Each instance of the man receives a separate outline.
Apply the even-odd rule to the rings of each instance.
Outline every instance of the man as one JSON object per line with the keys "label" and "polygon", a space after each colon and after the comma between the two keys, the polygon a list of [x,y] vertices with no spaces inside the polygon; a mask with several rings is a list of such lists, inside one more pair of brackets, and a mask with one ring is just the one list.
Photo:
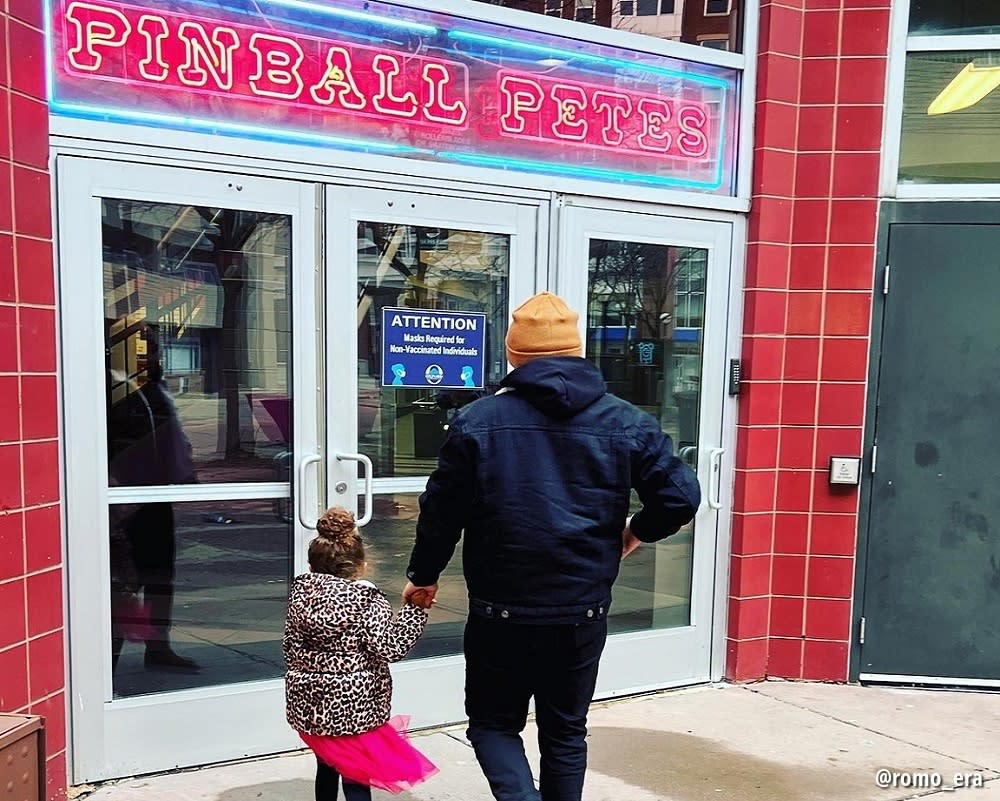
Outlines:
{"label": "man", "polygon": [[[112,666],[114,672],[124,643],[123,630],[128,622],[128,606],[119,604],[125,593],[133,594],[141,588],[150,617],[145,630],[144,667],[195,673],[200,669],[195,661],[173,651],[170,638],[175,578],[176,544],[174,509],[170,502],[148,502],[134,506],[113,506],[111,542],[113,581],[112,643]],[[109,392],[108,429],[109,477],[115,486],[155,486],[197,482],[190,443],[182,430],[174,403],[167,391],[162,368],[156,327],[148,324],[144,333],[147,349],[146,379],[141,387],[135,386],[126,376],[109,373],[110,387],[128,385],[118,403],[111,403]]]}
{"label": "man", "polygon": [[[467,734],[496,799],[503,801],[580,801],[586,766],[586,721],[605,641],[612,586],[623,558],[641,543],[668,537],[693,518],[701,499],[695,475],[672,454],[672,444],[653,417],[607,393],[600,371],[583,357],[576,315],[559,297],[543,291],[515,310],[506,340],[508,360],[515,367],[495,395],[477,400],[456,413],[423,496],[404,600],[420,590],[433,600],[439,578],[464,530],[463,566],[470,598],[470,612],[465,631]],[[535,788],[521,738],[532,696],[535,702],[540,753],[540,792]],[[631,489],[636,489],[643,507],[627,522]]]}

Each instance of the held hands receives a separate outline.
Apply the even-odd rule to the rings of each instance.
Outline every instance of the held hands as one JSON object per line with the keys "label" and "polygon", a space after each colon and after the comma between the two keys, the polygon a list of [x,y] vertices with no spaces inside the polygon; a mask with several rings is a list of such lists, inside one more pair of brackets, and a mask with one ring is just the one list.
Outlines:
{"label": "held hands", "polygon": [[412,584],[412,582],[407,582],[402,594],[402,599],[404,603],[409,603],[425,609],[430,609],[436,602],[436,594],[438,590],[438,585],[436,584],[424,587],[418,587]]}
{"label": "held hands", "polygon": [[631,531],[630,525],[632,517],[630,515],[626,521],[626,525],[622,533],[622,554],[621,559],[623,560],[639,547],[642,543]]}

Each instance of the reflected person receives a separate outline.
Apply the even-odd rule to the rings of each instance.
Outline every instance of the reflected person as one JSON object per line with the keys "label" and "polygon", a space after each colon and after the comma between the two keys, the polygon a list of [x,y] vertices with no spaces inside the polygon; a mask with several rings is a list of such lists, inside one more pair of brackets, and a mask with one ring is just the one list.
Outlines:
{"label": "reflected person", "polygon": [[[144,379],[140,370],[136,381],[109,369],[108,441],[110,484],[118,486],[150,486],[194,483],[196,479],[190,443],[182,430],[173,401],[167,391],[163,377],[156,327],[146,326],[147,360]],[[127,560],[133,589],[142,593],[149,619],[145,629],[145,667],[190,671],[198,670],[197,662],[174,652],[170,640],[174,591],[176,548],[174,509],[170,502],[146,502],[127,509],[117,522],[117,531],[112,531],[112,542],[120,541],[113,552],[117,561]],[[122,631],[128,627],[128,621],[116,620],[113,604],[113,666],[117,662],[123,643]]]}

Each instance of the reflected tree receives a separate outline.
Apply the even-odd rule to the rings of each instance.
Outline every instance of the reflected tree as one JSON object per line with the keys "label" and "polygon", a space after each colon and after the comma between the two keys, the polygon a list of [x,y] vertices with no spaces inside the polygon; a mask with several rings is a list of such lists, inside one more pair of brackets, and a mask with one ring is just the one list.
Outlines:
{"label": "reflected tree", "polygon": [[676,248],[657,244],[600,240],[593,240],[591,244],[592,287],[597,299],[606,301],[624,321],[634,321],[640,336],[657,336],[663,321],[672,318],[674,311],[679,260]]}
{"label": "reflected tree", "polygon": [[260,250],[263,245],[277,236],[279,229],[286,230],[288,219],[285,215],[205,207],[194,207],[203,223],[202,235],[214,246],[214,263],[217,278],[223,294],[222,324],[219,336],[217,379],[223,403],[220,409],[219,450],[228,457],[241,451],[240,420],[240,390],[251,367],[247,325],[248,315],[247,302],[249,293],[260,276],[249,274],[247,252]]}

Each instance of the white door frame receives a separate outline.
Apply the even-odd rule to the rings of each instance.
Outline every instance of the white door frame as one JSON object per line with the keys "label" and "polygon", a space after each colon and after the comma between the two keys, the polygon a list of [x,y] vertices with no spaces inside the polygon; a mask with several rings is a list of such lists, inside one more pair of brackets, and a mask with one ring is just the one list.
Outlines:
{"label": "white door frame", "polygon": [[608,640],[598,682],[598,698],[721,679],[725,637],[725,596],[728,590],[728,570],[733,450],[735,435],[735,403],[727,395],[726,372],[734,338],[731,280],[736,227],[733,219],[712,220],[685,218],[681,210],[650,207],[601,206],[588,200],[578,205],[570,197],[562,204],[555,286],[571,307],[579,310],[581,337],[586,343],[589,239],[621,240],[706,249],[708,253],[699,435],[698,476],[704,498],[696,518],[690,626],[613,635]]}
{"label": "white door frame", "polygon": [[[298,458],[319,448],[315,378],[318,374],[315,345],[315,314],[307,300],[316,296],[313,279],[317,258],[315,185],[242,175],[59,156],[56,163],[59,257],[61,363],[65,441],[65,491],[67,530],[70,746],[72,755],[72,781],[83,782],[293,749],[298,741],[284,722],[282,678],[112,700],[108,497],[178,501],[187,500],[263,499],[288,496],[291,487],[281,483],[186,485],[167,489],[107,487],[101,214],[100,197],[128,198],[175,204],[189,203],[285,214],[293,216],[291,284],[296,365],[290,388],[294,405],[293,452]],[[301,570],[307,532],[295,523],[295,567]],[[319,494],[313,489],[304,500],[304,512]],[[192,737],[191,721],[198,720],[198,736]]]}

